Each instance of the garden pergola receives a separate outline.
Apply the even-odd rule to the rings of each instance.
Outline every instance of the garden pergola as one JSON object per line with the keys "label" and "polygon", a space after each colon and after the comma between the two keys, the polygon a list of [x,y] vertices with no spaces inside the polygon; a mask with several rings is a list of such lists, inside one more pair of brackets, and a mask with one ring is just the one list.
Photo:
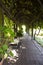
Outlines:
{"label": "garden pergola", "polygon": [[[21,27],[22,25],[26,25],[26,32],[28,32],[31,27],[31,31],[32,31],[32,37],[33,37],[33,30],[34,30],[34,28],[37,28],[39,25],[40,29],[43,28],[43,0],[0,0],[0,58],[2,60],[4,58],[5,53],[8,53],[6,52],[8,50],[9,44],[7,43],[12,42],[12,39],[14,41],[14,38],[15,36],[20,37],[20,35],[22,36],[22,34],[21,33],[24,32],[21,30],[22,28]],[[19,26],[19,28],[21,28],[19,31],[19,32],[17,32],[17,28]],[[36,30],[34,34],[34,39],[35,39]],[[10,52],[11,55],[13,54]],[[18,48],[20,44],[18,45]],[[5,23],[6,21],[7,23]],[[9,41],[9,39],[11,40]],[[40,30],[39,30],[40,33]],[[6,18],[6,20],[5,19]],[[13,21],[11,22],[11,21]],[[12,23],[12,22],[14,22]],[[16,34],[14,35],[14,34]],[[6,42],[6,41],[8,41]],[[30,42],[29,42],[30,43]]]}
{"label": "garden pergola", "polygon": [[[37,25],[41,27],[43,27],[43,0],[0,0],[0,6],[3,11],[0,12],[3,12],[2,16],[3,14],[7,16],[12,20],[15,21],[13,22],[19,25],[20,24],[24,24],[28,27],[26,28],[32,28],[32,31],[33,31],[33,28],[36,27],[37,27]],[[33,32],[32,32],[32,36],[33,36]],[[1,15],[0,14],[0,16],[1,16]]]}

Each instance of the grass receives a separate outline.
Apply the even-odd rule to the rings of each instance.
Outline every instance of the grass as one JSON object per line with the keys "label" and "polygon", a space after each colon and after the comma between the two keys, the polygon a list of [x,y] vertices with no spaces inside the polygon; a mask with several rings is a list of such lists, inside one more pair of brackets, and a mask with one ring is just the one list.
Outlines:
{"label": "grass", "polygon": [[43,36],[35,36],[35,40],[42,46],[43,46]]}

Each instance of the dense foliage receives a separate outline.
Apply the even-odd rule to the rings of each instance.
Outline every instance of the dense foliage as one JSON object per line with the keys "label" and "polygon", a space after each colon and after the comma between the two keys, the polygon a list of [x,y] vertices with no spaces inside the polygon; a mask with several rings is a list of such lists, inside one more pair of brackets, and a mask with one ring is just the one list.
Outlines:
{"label": "dense foliage", "polygon": [[[13,20],[18,21],[21,23],[22,23],[22,21],[28,25],[30,25],[31,27],[32,23],[36,22],[36,21],[41,19],[42,20],[43,20],[43,0],[1,0],[3,1],[0,0],[0,4],[4,11],[4,15],[5,14],[10,18]],[[41,22],[42,22],[43,21],[41,21]]]}
{"label": "dense foliage", "polygon": [[3,26],[0,26],[0,33],[1,31],[3,35],[2,36],[0,39],[0,58],[5,58],[6,55],[5,54],[13,56],[12,52],[11,51],[9,52],[8,53],[9,43],[10,42],[14,40],[14,34],[15,36],[13,28],[13,23],[8,17],[4,16],[4,22]]}
{"label": "dense foliage", "polygon": [[20,30],[17,31],[17,37],[22,37],[23,35],[23,29],[21,27]]}

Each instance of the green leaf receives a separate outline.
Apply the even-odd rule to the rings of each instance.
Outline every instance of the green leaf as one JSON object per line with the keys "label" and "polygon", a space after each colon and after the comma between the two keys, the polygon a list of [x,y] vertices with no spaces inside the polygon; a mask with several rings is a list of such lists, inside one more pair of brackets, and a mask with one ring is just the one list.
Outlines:
{"label": "green leaf", "polygon": [[5,52],[8,48],[7,44],[4,44],[2,47],[2,48]]}
{"label": "green leaf", "polygon": [[10,56],[13,56],[13,54],[10,50],[10,54],[9,52]]}
{"label": "green leaf", "polygon": [[3,53],[3,51],[1,47],[0,49],[0,53]]}

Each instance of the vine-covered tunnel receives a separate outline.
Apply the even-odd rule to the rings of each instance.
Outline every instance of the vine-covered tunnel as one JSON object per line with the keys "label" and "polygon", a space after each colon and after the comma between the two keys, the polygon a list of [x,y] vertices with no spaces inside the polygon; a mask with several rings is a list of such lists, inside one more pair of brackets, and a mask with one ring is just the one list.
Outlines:
{"label": "vine-covered tunnel", "polygon": [[4,15],[8,17],[8,19],[13,21],[13,24],[14,22],[16,26],[26,25],[27,29],[27,32],[31,27],[32,31],[32,37],[33,35],[33,28],[35,28],[35,29],[39,27],[42,28],[43,28],[43,1],[41,0],[42,1],[38,0],[25,0],[27,1],[23,0],[18,0],[20,1],[16,0],[17,1],[13,0],[15,1],[11,0],[12,1],[6,0],[0,0],[0,18],[1,16],[0,20],[2,20],[2,24],[1,22],[0,25],[3,25],[4,21]]}
{"label": "vine-covered tunnel", "polygon": [[[20,55],[18,60],[15,64],[15,60],[14,63],[10,62],[11,61],[8,62],[5,60],[7,59],[5,59],[4,64],[7,65],[7,63],[9,64],[9,63],[13,65],[43,65],[43,40],[42,42],[43,38],[43,0],[0,0],[0,57],[2,60],[4,55],[5,56],[7,52],[5,51],[8,51],[8,48],[10,51],[10,49],[13,50],[11,49],[13,45],[9,43],[12,43],[10,42],[14,43],[18,43],[18,42],[17,41],[19,37],[20,44],[17,44],[19,45],[15,44],[14,47],[16,47],[17,46],[16,50],[17,51],[18,50],[18,55],[20,52]],[[11,46],[11,48],[9,49],[9,46]],[[38,43],[36,42],[38,39]],[[20,48],[18,48],[19,46],[20,46]],[[15,49],[16,48],[12,49],[15,50]],[[13,54],[11,53],[10,53],[11,55]],[[5,61],[7,62],[5,64]],[[16,41],[14,40],[17,39]],[[41,40],[41,45],[40,43]]]}

